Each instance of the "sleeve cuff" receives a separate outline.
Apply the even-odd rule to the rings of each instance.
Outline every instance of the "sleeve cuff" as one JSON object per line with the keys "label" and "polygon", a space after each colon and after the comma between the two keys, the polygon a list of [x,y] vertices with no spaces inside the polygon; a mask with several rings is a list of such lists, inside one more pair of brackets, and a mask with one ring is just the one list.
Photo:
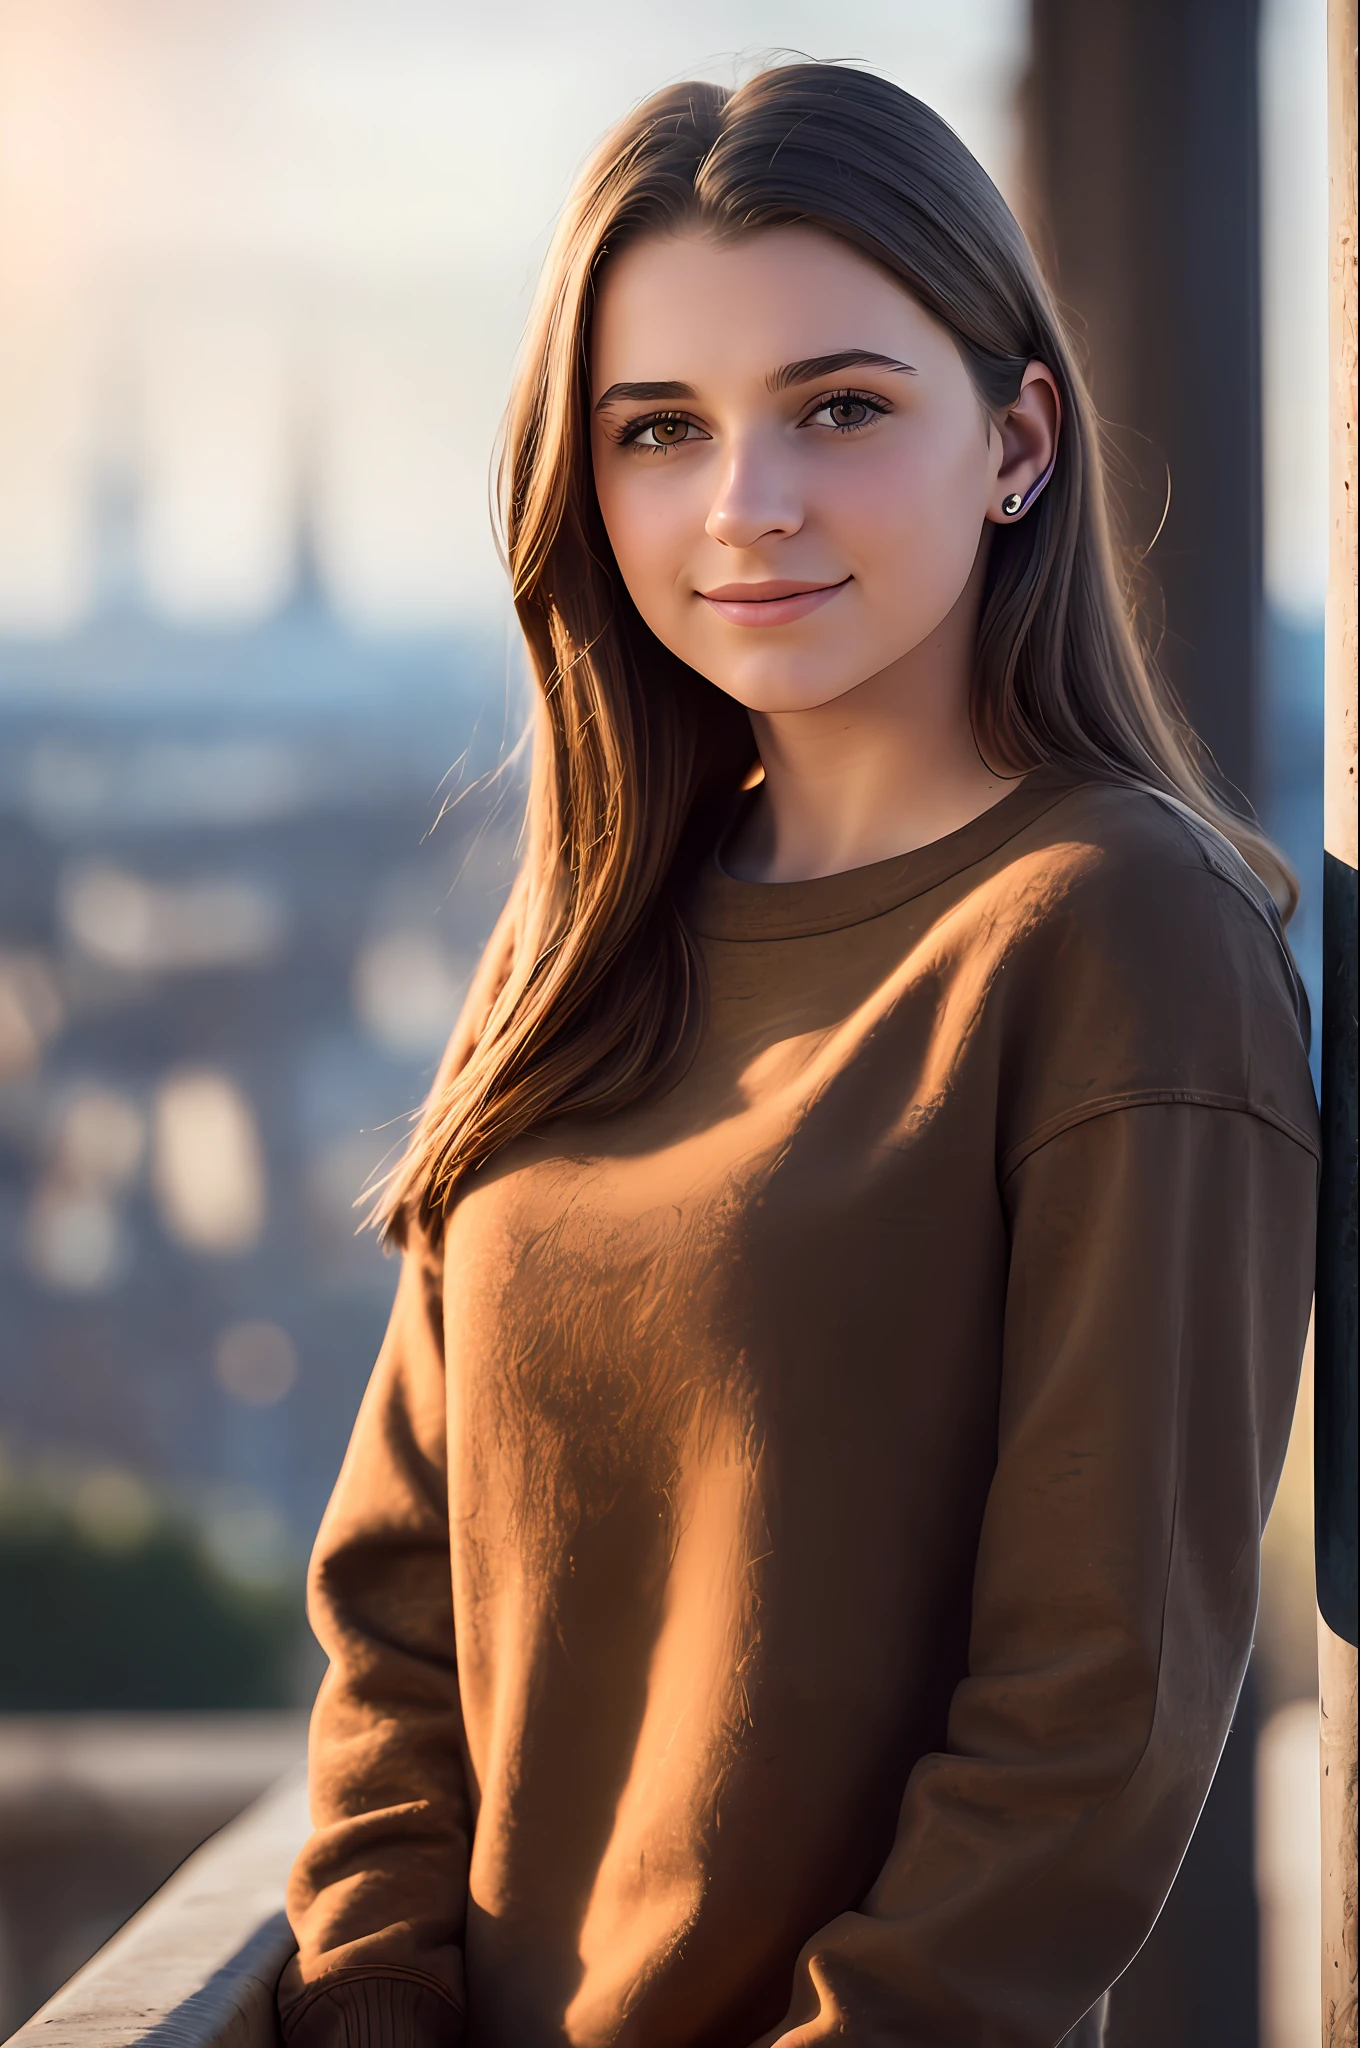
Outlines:
{"label": "sleeve cuff", "polygon": [[463,2038],[462,2016],[449,1999],[426,1982],[375,1976],[349,1979],[313,1994],[283,2025],[287,2048],[459,2048]]}

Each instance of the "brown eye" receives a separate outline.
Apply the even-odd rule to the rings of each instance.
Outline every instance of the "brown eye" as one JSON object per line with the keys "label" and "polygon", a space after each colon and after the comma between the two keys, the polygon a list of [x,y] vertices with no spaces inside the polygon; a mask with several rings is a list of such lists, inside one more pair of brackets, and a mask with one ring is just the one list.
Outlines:
{"label": "brown eye", "polygon": [[691,421],[677,415],[647,417],[626,427],[619,437],[621,445],[652,452],[664,452],[690,441],[709,438]]}
{"label": "brown eye", "polygon": [[676,447],[696,437],[692,424],[680,416],[653,417],[640,423],[627,434],[626,440],[637,447],[659,451]]}
{"label": "brown eye", "polygon": [[863,401],[849,398],[833,401],[828,409],[833,425],[840,427],[861,425],[868,416],[868,408]]}

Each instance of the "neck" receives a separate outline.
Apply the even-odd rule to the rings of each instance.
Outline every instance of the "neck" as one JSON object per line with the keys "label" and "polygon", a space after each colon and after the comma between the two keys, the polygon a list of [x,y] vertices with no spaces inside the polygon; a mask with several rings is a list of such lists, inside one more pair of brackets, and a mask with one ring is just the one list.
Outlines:
{"label": "neck", "polygon": [[750,714],[766,778],[737,835],[724,851],[724,865],[740,879],[765,882],[806,880],[871,864],[931,843],[983,814],[1015,785],[990,771],[978,753],[968,716],[982,580],[979,568],[955,607],[932,636],[904,657],[830,703],[803,710]]}

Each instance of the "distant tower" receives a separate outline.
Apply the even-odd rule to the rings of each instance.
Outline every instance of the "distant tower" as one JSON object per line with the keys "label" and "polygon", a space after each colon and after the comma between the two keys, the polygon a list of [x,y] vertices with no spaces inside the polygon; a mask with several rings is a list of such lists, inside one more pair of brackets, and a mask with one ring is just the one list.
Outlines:
{"label": "distant tower", "polygon": [[126,374],[113,374],[106,380],[91,457],[87,504],[91,568],[91,610],[98,615],[136,615],[144,609],[145,593],[141,557],[142,490],[136,428],[136,409]]}
{"label": "distant tower", "polygon": [[329,621],[334,614],[324,565],[319,531],[320,471],[317,425],[311,407],[300,408],[293,435],[293,481],[294,515],[291,568],[277,616],[299,622]]}

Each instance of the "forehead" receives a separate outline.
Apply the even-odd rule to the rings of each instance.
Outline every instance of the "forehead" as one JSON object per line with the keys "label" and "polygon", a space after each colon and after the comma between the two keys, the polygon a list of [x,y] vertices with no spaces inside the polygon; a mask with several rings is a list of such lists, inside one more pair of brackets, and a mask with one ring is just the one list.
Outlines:
{"label": "forehead", "polygon": [[905,288],[870,258],[821,230],[797,226],[761,230],[735,241],[719,241],[698,231],[644,237],[605,264],[598,288],[591,336],[592,380],[597,389],[623,378],[698,376],[748,370],[762,378],[773,365],[855,347],[914,362],[953,347],[946,333]]}

